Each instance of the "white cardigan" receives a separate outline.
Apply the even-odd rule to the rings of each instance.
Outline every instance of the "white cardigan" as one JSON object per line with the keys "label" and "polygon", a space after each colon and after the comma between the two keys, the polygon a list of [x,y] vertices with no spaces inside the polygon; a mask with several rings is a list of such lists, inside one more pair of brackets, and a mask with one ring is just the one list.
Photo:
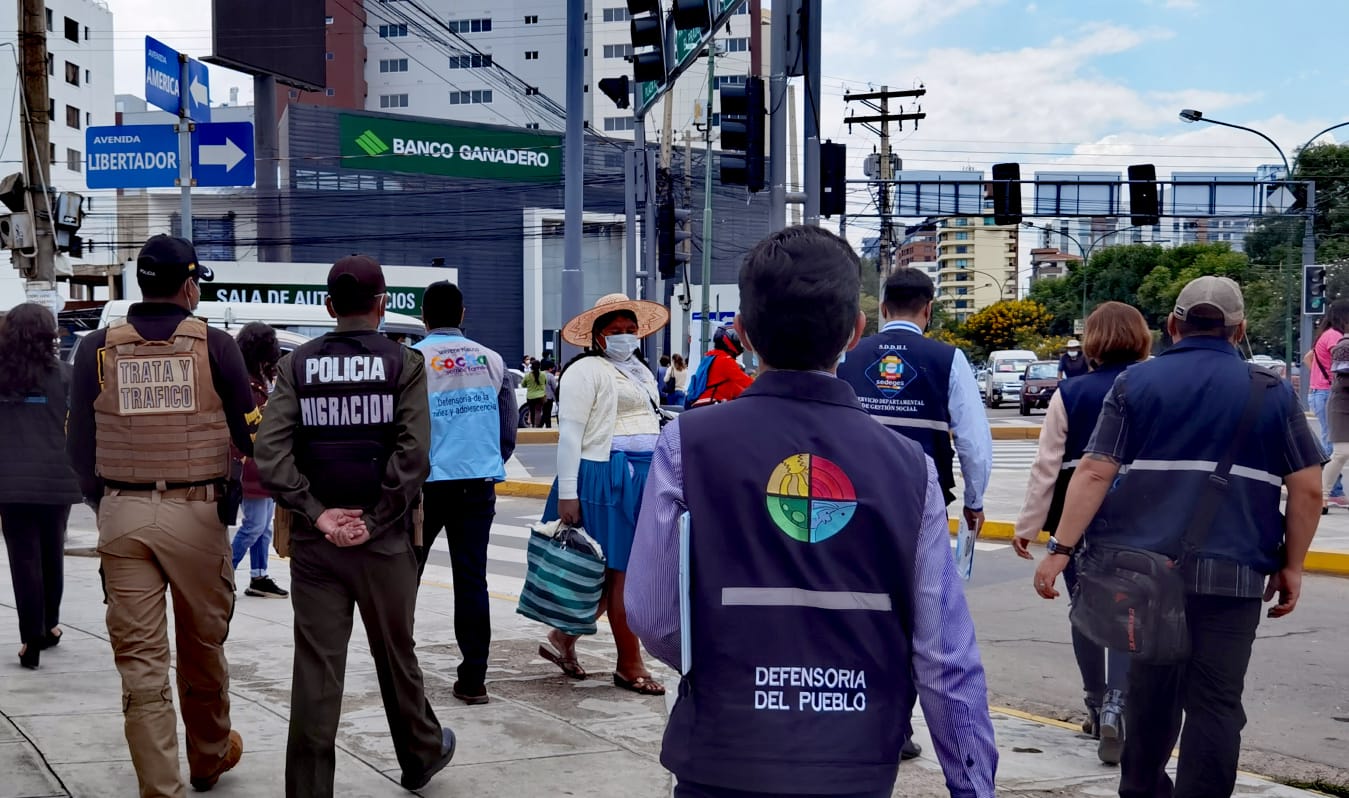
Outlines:
{"label": "white cardigan", "polygon": [[[559,438],[557,460],[558,488],[559,499],[578,499],[578,476],[581,459],[606,463],[610,458],[617,415],[617,396],[615,380],[623,378],[615,367],[603,356],[582,358],[570,366],[563,375],[559,391]],[[653,376],[648,370],[643,379],[643,385],[653,402],[658,402],[658,389]]]}

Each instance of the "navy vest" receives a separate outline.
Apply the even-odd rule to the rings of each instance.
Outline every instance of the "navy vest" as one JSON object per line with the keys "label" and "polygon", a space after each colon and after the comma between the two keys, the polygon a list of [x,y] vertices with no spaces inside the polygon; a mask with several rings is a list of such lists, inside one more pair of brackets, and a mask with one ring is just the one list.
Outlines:
{"label": "navy vest", "polygon": [[948,504],[954,500],[954,450],[952,445],[949,407],[950,377],[956,348],[908,330],[893,330],[864,338],[838,369],[838,376],[852,386],[862,407],[884,425],[919,444],[936,465],[939,481]]}
{"label": "navy vest", "polygon": [[[1155,359],[1129,368],[1117,384],[1116,392],[1124,402],[1128,427],[1121,475],[1089,529],[1087,541],[1112,541],[1178,557],[1196,497],[1203,491],[1214,468],[1231,443],[1250,392],[1252,373],[1258,367],[1247,364],[1229,343],[1215,338],[1186,338]],[[1284,528],[1280,505],[1288,420],[1299,413],[1291,386],[1283,381],[1268,390],[1255,429],[1238,444],[1229,486],[1201,551],[1201,557],[1235,562],[1271,574],[1281,567],[1280,547]]]}
{"label": "navy vest", "polygon": [[[915,550],[926,498],[926,462],[918,445],[882,430],[861,408],[848,385],[817,373],[768,371],[737,400],[680,417],[685,499],[691,516],[691,662],[664,737],[661,762],[680,779],[713,786],[771,794],[821,793],[840,794],[889,789],[894,783],[914,691],[911,669],[912,599]],[[727,467],[727,451],[735,452],[733,467]]]}
{"label": "navy vest", "polygon": [[1087,374],[1062,381],[1058,388],[1058,393],[1065,407],[1068,425],[1062,466],[1056,482],[1054,495],[1045,524],[1046,531],[1055,531],[1061,518],[1068,485],[1084,453],[1093,433],[1105,399],[1119,374],[1130,364],[1112,364]]}
{"label": "navy vest", "polygon": [[296,431],[296,465],[309,481],[311,493],[326,507],[372,509],[381,497],[383,477],[396,440],[395,409],[403,359],[402,346],[375,331],[331,332],[296,349],[292,361],[301,421]]}

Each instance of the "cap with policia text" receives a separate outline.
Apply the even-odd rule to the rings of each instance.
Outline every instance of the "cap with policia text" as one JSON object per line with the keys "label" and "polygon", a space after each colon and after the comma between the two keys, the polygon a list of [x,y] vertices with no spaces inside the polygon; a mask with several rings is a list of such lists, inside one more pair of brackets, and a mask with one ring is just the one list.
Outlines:
{"label": "cap with policia text", "polygon": [[1221,314],[1224,326],[1232,327],[1244,321],[1244,300],[1239,285],[1229,278],[1214,276],[1203,276],[1189,282],[1182,290],[1177,299],[1173,313],[1177,319],[1186,320],[1189,313],[1200,306],[1209,306]]}
{"label": "cap with policia text", "polygon": [[372,257],[361,255],[351,255],[338,260],[330,270],[327,282],[329,296],[338,301],[366,301],[386,292],[386,283],[380,264]]}
{"label": "cap with policia text", "polygon": [[160,234],[150,238],[139,252],[137,259],[137,278],[142,290],[161,296],[175,293],[188,278],[200,281],[212,281],[214,276],[211,269],[198,263],[196,250],[190,242],[182,238]]}

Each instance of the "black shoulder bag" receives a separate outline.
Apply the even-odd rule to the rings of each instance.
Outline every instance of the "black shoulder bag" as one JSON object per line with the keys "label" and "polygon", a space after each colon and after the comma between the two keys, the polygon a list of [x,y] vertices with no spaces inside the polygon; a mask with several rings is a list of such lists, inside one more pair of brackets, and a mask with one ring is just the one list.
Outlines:
{"label": "black shoulder bag", "polygon": [[1181,554],[1176,560],[1163,553],[1114,544],[1088,544],[1077,559],[1078,579],[1070,613],[1071,624],[1093,642],[1111,650],[1131,654],[1142,662],[1153,664],[1175,663],[1184,659],[1190,654],[1190,640],[1185,611],[1186,587],[1184,568],[1186,561],[1198,553],[1210,531],[1216,512],[1227,492],[1230,474],[1239,444],[1248,437],[1257,419],[1267,390],[1277,379],[1261,369],[1252,369],[1250,392],[1234,436],[1196,505],[1183,537]]}

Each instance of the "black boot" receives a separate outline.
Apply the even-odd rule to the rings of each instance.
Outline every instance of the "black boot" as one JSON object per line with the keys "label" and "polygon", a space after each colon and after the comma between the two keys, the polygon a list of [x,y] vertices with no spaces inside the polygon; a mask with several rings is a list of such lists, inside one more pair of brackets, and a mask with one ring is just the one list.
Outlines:
{"label": "black boot", "polygon": [[1124,705],[1124,696],[1121,690],[1110,690],[1106,694],[1099,716],[1099,738],[1098,755],[1102,762],[1111,765],[1118,765],[1121,760],[1125,736]]}
{"label": "black boot", "polygon": [[1084,734],[1095,739],[1100,739],[1100,716],[1102,697],[1098,694],[1088,694],[1084,700],[1088,713],[1088,717],[1082,724],[1082,729]]}

